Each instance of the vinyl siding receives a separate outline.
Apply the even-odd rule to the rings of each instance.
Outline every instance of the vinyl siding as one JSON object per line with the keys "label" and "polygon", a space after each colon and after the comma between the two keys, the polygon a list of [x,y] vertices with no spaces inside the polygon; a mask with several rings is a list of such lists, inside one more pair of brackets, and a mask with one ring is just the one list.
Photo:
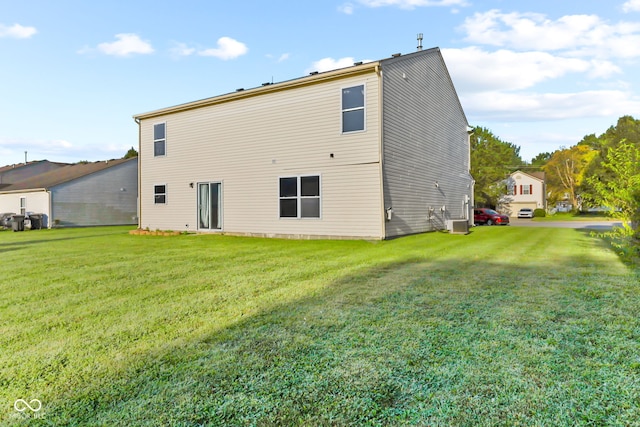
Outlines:
{"label": "vinyl siding", "polygon": [[467,131],[467,122],[439,51],[434,49],[382,62],[383,88],[383,158],[384,206],[393,208],[393,219],[386,223],[386,237],[446,228],[446,220],[467,218],[472,194],[472,182],[469,173],[469,141]]}
{"label": "vinyl siding", "polygon": [[20,197],[26,197],[26,212],[44,214],[43,223],[43,227],[48,227],[49,207],[49,194],[45,191],[40,191],[13,193],[0,194],[0,213],[11,213],[20,214]]}
{"label": "vinyl siding", "polygon": [[[141,228],[197,231],[197,182],[222,182],[223,210],[223,232],[234,234],[250,234],[272,236],[336,236],[382,238],[382,211],[379,142],[378,80],[375,73],[336,80],[193,109],[141,120],[140,128],[141,194]],[[279,219],[279,177],[315,174],[322,176],[320,219]],[[342,135],[341,130],[341,88],[365,83],[366,91],[366,131]],[[166,122],[166,157],[153,157],[153,123]],[[167,203],[163,205],[154,204],[153,185],[167,184]]]}
{"label": "vinyl siding", "polygon": [[137,163],[135,159],[121,164],[51,188],[52,202],[52,222],[62,226],[124,225],[137,223]]}

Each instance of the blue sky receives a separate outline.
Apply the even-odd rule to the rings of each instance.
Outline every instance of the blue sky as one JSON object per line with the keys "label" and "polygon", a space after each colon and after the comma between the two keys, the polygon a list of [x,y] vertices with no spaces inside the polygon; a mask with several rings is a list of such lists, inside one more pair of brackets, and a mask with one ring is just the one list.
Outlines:
{"label": "blue sky", "polygon": [[122,157],[129,147],[137,147],[137,127],[131,115],[252,87],[299,77],[313,70],[323,71],[360,61],[384,59],[394,53],[409,53],[416,50],[416,33],[424,33],[423,47],[440,47],[471,126],[487,126],[497,137],[520,146],[525,161],[540,153],[575,144],[588,134],[601,134],[623,114],[640,118],[640,0],[523,1],[513,0],[297,0],[245,1],[153,0],[93,2],[74,0],[0,0],[0,165],[23,162],[27,150],[29,159],[71,162]]}

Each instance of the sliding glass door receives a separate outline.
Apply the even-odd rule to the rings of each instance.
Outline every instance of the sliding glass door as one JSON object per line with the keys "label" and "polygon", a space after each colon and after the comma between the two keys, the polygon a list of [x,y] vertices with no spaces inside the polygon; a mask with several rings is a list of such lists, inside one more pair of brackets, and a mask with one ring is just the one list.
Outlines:
{"label": "sliding glass door", "polygon": [[198,228],[204,230],[222,230],[222,205],[221,182],[210,182],[208,183],[198,183]]}

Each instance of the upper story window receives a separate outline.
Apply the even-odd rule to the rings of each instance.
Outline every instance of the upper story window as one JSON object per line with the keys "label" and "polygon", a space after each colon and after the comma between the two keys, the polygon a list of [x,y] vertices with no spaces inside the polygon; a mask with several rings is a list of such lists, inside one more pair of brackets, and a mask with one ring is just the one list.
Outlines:
{"label": "upper story window", "polygon": [[153,129],[154,137],[154,156],[166,156],[166,123],[159,123],[154,125]]}
{"label": "upper story window", "polygon": [[302,176],[286,177],[280,178],[279,186],[280,206],[280,218],[320,218],[320,176],[315,175],[313,176]]}
{"label": "upper story window", "polygon": [[359,85],[342,89],[342,132],[345,133],[365,130],[365,85]]}

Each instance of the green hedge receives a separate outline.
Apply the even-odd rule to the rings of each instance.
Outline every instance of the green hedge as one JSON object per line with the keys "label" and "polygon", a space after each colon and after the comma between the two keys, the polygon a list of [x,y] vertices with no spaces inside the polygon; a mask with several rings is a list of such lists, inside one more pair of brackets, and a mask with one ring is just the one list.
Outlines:
{"label": "green hedge", "polygon": [[538,208],[539,209],[535,209],[533,215],[535,217],[544,217],[546,216],[546,212],[544,209]]}

